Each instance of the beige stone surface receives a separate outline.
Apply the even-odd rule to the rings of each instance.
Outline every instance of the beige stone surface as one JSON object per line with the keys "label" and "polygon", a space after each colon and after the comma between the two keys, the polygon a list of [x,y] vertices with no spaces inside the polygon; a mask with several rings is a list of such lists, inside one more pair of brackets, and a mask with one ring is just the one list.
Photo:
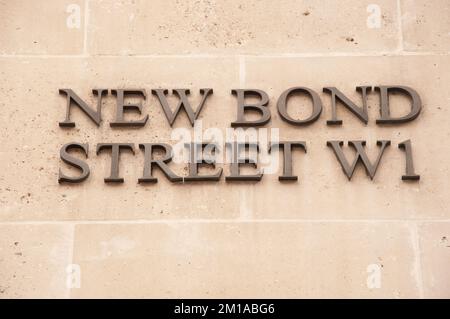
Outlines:
{"label": "beige stone surface", "polygon": [[[398,33],[399,27],[396,1],[376,1],[380,8],[381,21],[379,28],[369,28],[366,23],[370,14],[366,9],[373,1],[328,0],[324,1],[300,1],[290,0],[272,1],[268,0],[258,1],[235,0],[229,1],[182,1],[178,0],[136,1],[106,1],[90,1],[89,52],[93,54],[131,54],[244,53],[257,54],[262,53],[331,52],[387,51],[397,49],[399,42]],[[110,32],[113,27],[116,31]]]}
{"label": "beige stone surface", "polygon": [[66,284],[67,277],[66,268],[71,264],[74,228],[70,225],[1,224],[0,229],[0,298],[66,298],[70,293]]}
{"label": "beige stone surface", "polygon": [[[213,298],[246,298],[351,297],[388,297],[392,298],[419,297],[419,290],[416,275],[416,260],[410,241],[410,229],[405,225],[394,225],[390,223],[178,223],[94,225],[81,225],[76,227],[75,236],[78,240],[74,252],[74,262],[81,266],[81,288],[71,290],[71,297],[111,297],[126,296],[130,297]],[[381,284],[379,288],[369,289],[367,285],[367,267],[373,263],[380,267]]]}
{"label": "beige stone surface", "polygon": [[[22,0],[13,0],[15,1],[1,0],[0,5],[0,54],[79,54],[83,53],[84,40],[84,0],[48,0],[44,1]],[[80,27],[76,28],[68,27],[67,20],[74,12],[74,5],[78,6],[80,13]]]}
{"label": "beige stone surface", "polygon": [[450,294],[449,281],[450,283],[450,275],[448,271],[448,266],[450,262],[450,224],[448,223],[425,223],[419,227],[421,259],[421,265],[422,269],[425,295],[429,298],[449,298]]}
{"label": "beige stone surface", "polygon": [[404,47],[406,51],[450,51],[450,2],[445,0],[436,0],[432,1],[420,0],[402,0],[401,6],[403,31]]}

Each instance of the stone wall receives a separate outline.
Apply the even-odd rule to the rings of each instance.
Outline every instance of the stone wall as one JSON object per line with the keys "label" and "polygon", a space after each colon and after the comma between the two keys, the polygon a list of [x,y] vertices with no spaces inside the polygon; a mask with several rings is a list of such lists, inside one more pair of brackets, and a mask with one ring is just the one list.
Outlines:
{"label": "stone wall", "polygon": [[[412,298],[450,297],[450,170],[450,89],[450,2],[446,0],[326,0],[322,1],[176,0],[49,0],[43,1],[1,0],[0,13],[0,297],[206,297],[363,297]],[[174,128],[191,128],[188,118],[182,111],[171,127],[151,90],[157,88],[189,88],[194,106],[200,101],[199,88],[214,88],[200,116],[204,128],[227,129],[236,118],[236,99],[230,91],[237,88],[262,89],[269,95],[272,118],[267,128],[279,128],[280,139],[306,141],[307,153],[293,152],[296,182],[279,182],[277,174],[265,174],[260,182],[219,182],[171,183],[157,170],[158,184],[138,184],[144,158],[137,143],[170,142]],[[379,116],[379,96],[374,92],[368,96],[369,120],[367,126],[340,104],[337,111],[343,126],[326,125],[331,116],[331,95],[322,92],[322,87],[335,86],[359,106],[362,100],[355,86],[404,85],[416,89],[422,100],[422,111],[417,119],[400,125],[382,126],[374,122]],[[116,98],[110,94],[103,99],[102,122],[98,128],[80,109],[72,106],[71,117],[77,127],[63,129],[57,124],[65,118],[66,99],[57,90],[69,87],[90,105],[96,105],[93,88],[145,88],[147,94],[142,113],[150,116],[144,128],[110,128],[115,115]],[[276,109],[277,99],[285,89],[301,85],[319,92],[324,108],[319,120],[307,126],[294,126],[282,120]],[[376,140],[390,140],[373,181],[360,165],[349,182],[326,141],[332,140],[364,140],[371,159],[377,155]],[[59,150],[63,144],[74,141],[90,144],[87,160],[92,172],[84,183],[58,184],[58,170],[71,171],[60,159]],[[95,155],[96,144],[108,142],[135,142],[136,154],[121,154],[120,171],[125,181],[115,186],[102,180],[109,174],[110,156],[107,152]],[[398,143],[411,139],[415,169],[421,181],[402,181],[406,163]],[[393,96],[397,114],[404,113],[408,100],[401,96]],[[307,115],[292,101],[289,111],[298,118]],[[187,165],[173,165],[174,170],[185,177]],[[228,166],[223,164],[223,176],[229,175]]]}

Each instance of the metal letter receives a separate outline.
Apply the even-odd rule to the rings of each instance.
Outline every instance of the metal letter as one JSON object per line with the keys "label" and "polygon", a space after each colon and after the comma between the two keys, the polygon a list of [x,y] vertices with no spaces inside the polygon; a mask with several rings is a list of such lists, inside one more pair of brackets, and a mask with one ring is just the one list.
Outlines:
{"label": "metal letter", "polygon": [[77,177],[71,177],[67,176],[62,173],[61,169],[59,169],[59,175],[58,182],[61,183],[65,182],[72,183],[79,183],[85,180],[89,176],[90,172],[89,166],[85,162],[70,155],[68,152],[71,149],[79,149],[83,151],[87,159],[88,155],[88,144],[73,143],[69,143],[62,146],[60,150],[60,157],[62,161],[69,165],[73,166],[81,170],[81,175]]}
{"label": "metal letter", "polygon": [[[411,88],[404,86],[380,86],[375,88],[375,90],[380,92],[380,111],[381,117],[375,121],[378,124],[388,124],[403,123],[414,120],[420,113],[422,104],[420,97],[416,91]],[[410,97],[411,101],[411,109],[410,113],[404,116],[396,118],[392,118],[390,115],[389,96],[389,92],[396,92],[406,94]]]}
{"label": "metal letter", "polygon": [[226,143],[226,146],[231,146],[232,156],[230,167],[230,175],[225,177],[226,181],[261,181],[263,174],[258,171],[255,175],[240,175],[240,164],[252,164],[257,169],[257,162],[247,157],[243,159],[240,158],[240,150],[242,146],[245,149],[251,146],[256,147],[256,150],[259,150],[259,145],[256,143],[240,143],[235,142],[231,143]]}
{"label": "metal letter", "polygon": [[[269,99],[268,95],[264,91],[256,89],[232,89],[232,94],[237,96],[237,100],[238,104],[237,109],[237,120],[231,123],[231,127],[245,127],[260,126],[264,125],[270,121],[271,116],[270,111],[268,108]],[[255,111],[261,114],[261,118],[257,120],[251,121],[247,121],[245,118],[245,111]],[[259,97],[260,101],[254,104],[246,104],[245,99],[247,95]]]}
{"label": "metal letter", "polygon": [[[170,145],[163,143],[146,143],[142,144],[139,144],[139,148],[143,149],[144,153],[144,166],[143,177],[138,179],[138,183],[157,183],[157,178],[152,177],[152,170],[154,165],[158,166],[169,180],[172,182],[179,182],[183,180],[183,178],[174,174],[168,166],[167,163],[171,162],[173,155],[172,148]],[[158,149],[165,151],[165,157],[161,159],[153,159],[153,150]]]}
{"label": "metal letter", "polygon": [[168,91],[167,89],[153,89],[151,93],[157,96],[163,108],[164,113],[171,127],[182,107],[186,112],[190,122],[193,127],[194,123],[198,117],[205,103],[206,99],[209,95],[213,93],[213,89],[209,88],[200,89],[200,94],[202,95],[202,99],[200,103],[195,112],[193,110],[187,97],[190,93],[189,89],[175,89],[171,92],[179,97],[179,102],[173,113],[168,103],[166,95],[167,95]]}
{"label": "metal letter", "polygon": [[402,175],[402,180],[412,180],[416,181],[420,180],[420,175],[415,174],[413,160],[412,151],[411,140],[407,140],[397,145],[400,149],[404,150],[406,158],[406,170],[405,175]]}
{"label": "metal letter", "polygon": [[[220,167],[216,174],[210,175],[199,175],[198,169],[199,165],[212,165],[213,168],[215,168],[215,162],[207,162],[202,158],[198,158],[198,154],[203,152],[203,148],[213,144],[207,143],[192,143],[188,144],[190,151],[189,174],[187,177],[184,177],[184,181],[218,181],[222,174],[223,169]],[[212,145],[215,147],[210,152],[217,149],[216,145]]]}
{"label": "metal letter", "polygon": [[327,125],[342,125],[343,122],[337,118],[337,112],[336,99],[338,100],[355,115],[362,121],[366,124],[368,123],[367,100],[367,93],[371,91],[371,86],[356,86],[356,91],[360,92],[362,96],[362,109],[355,104],[349,99],[340,91],[334,87],[327,87],[323,88],[323,92],[331,94],[332,108],[332,119],[327,121]]}
{"label": "metal letter", "polygon": [[98,96],[97,103],[97,110],[95,111],[88,106],[77,94],[75,94],[73,90],[69,89],[59,89],[59,92],[62,96],[64,93],[67,97],[66,116],[64,121],[59,123],[59,127],[75,127],[75,123],[70,120],[70,108],[73,102],[90,118],[95,122],[98,127],[101,121],[101,108],[102,96],[107,94],[108,90],[106,89],[93,89],[93,94]]}
{"label": "metal letter", "polygon": [[348,178],[350,180],[359,161],[361,161],[365,168],[367,174],[372,180],[374,177],[377,169],[384,151],[386,147],[390,145],[390,141],[386,140],[377,141],[377,145],[382,147],[374,164],[372,164],[367,155],[364,149],[366,142],[364,141],[349,141],[348,145],[353,147],[356,151],[356,157],[351,166],[348,162],[341,148],[343,141],[327,141],[327,146],[332,148],[344,172]]}
{"label": "metal letter", "polygon": [[123,183],[124,179],[119,176],[119,164],[120,154],[122,149],[127,149],[131,150],[134,156],[134,143],[98,143],[97,146],[97,156],[103,149],[111,149],[111,167],[110,176],[104,179],[105,183],[115,182],[119,183]]}
{"label": "metal letter", "polygon": [[118,89],[116,90],[112,90],[111,93],[117,96],[117,100],[116,117],[115,121],[110,123],[110,127],[124,127],[128,126],[133,127],[137,127],[144,126],[147,121],[149,116],[147,114],[142,120],[132,121],[125,121],[124,116],[124,110],[137,110],[140,115],[142,111],[142,103],[134,104],[125,104],[124,99],[126,94],[142,95],[145,101],[146,97],[146,93],[144,89]]}
{"label": "metal letter", "polygon": [[286,142],[284,141],[282,142],[275,142],[271,143],[269,151],[271,151],[272,147],[283,148],[283,175],[279,176],[279,180],[282,181],[290,180],[291,181],[297,181],[299,176],[293,175],[292,162],[292,149],[295,147],[299,147],[303,149],[306,154],[306,142],[302,141],[290,141]]}

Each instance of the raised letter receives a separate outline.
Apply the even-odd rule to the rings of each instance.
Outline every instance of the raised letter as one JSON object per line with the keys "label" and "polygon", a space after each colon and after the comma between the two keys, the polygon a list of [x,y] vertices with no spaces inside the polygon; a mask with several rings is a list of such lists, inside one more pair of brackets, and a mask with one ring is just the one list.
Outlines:
{"label": "raised letter", "polygon": [[215,169],[215,161],[205,161],[202,156],[197,156],[203,153],[203,148],[208,146],[209,151],[216,151],[218,146],[208,143],[191,143],[186,145],[189,146],[190,150],[189,175],[183,179],[186,181],[217,181],[220,179],[223,169],[220,167],[216,174],[210,175],[199,175],[198,169],[199,165],[210,165]]}
{"label": "raised letter", "polygon": [[[278,113],[280,114],[281,118],[291,124],[296,125],[302,126],[303,125],[307,125],[315,121],[320,115],[322,111],[322,104],[320,98],[316,92],[310,89],[303,87],[293,87],[283,92],[280,96],[278,100],[277,105]],[[288,114],[287,109],[287,103],[290,95],[297,93],[305,93],[311,97],[313,103],[313,107],[311,116],[304,120],[298,120],[294,119]]]}
{"label": "raised letter", "polygon": [[371,91],[371,86],[359,86],[355,89],[362,94],[362,109],[355,104],[349,99],[340,91],[334,87],[327,87],[323,88],[323,92],[331,94],[332,108],[332,119],[327,121],[327,125],[342,125],[343,121],[337,118],[337,112],[336,99],[338,100],[355,115],[362,121],[366,124],[368,123],[367,100],[367,93]]}
{"label": "raised letter", "polygon": [[168,91],[167,89],[153,89],[151,93],[157,96],[163,108],[166,117],[171,127],[182,107],[185,110],[188,116],[190,122],[193,127],[194,123],[198,117],[205,103],[206,99],[209,95],[213,93],[213,89],[209,88],[200,89],[200,94],[202,95],[202,99],[200,103],[195,112],[193,110],[187,97],[190,93],[189,89],[175,89],[171,92],[179,97],[179,102],[176,108],[173,113],[168,103],[166,95],[167,95]]}
{"label": "raised letter", "polygon": [[303,149],[306,154],[306,143],[303,141],[289,141],[287,142],[277,142],[271,143],[271,150],[273,146],[274,147],[281,148],[283,149],[283,175],[279,176],[279,181],[288,180],[294,181],[298,180],[298,176],[293,175],[292,163],[292,149],[295,147],[299,147]]}
{"label": "raised letter", "polygon": [[101,108],[102,96],[107,94],[108,89],[96,89],[92,90],[93,94],[98,96],[97,103],[97,110],[95,111],[91,108],[71,89],[59,89],[59,92],[62,96],[64,93],[67,97],[66,116],[64,121],[59,123],[59,127],[75,127],[75,123],[70,120],[70,108],[73,102],[88,116],[91,120],[95,122],[98,127],[101,120]]}
{"label": "raised letter", "polygon": [[242,146],[244,150],[248,147],[256,147],[257,151],[259,148],[258,144],[252,143],[239,143],[235,142],[231,143],[227,143],[227,146],[231,146],[232,156],[230,166],[230,175],[224,178],[228,181],[261,181],[263,174],[258,171],[255,175],[240,175],[240,164],[250,164],[257,168],[257,162],[252,159],[247,157],[243,158],[240,157],[240,151]]}
{"label": "raised letter", "polygon": [[[381,117],[375,121],[378,124],[388,124],[403,123],[414,120],[419,114],[421,110],[421,105],[422,105],[420,97],[416,91],[411,88],[404,86],[380,86],[375,88],[375,90],[380,92],[380,111]],[[396,118],[392,118],[390,115],[389,96],[389,92],[396,92],[405,94],[409,96],[411,100],[411,109],[410,113],[404,116]]]}
{"label": "raised letter", "polygon": [[413,162],[411,140],[407,140],[397,145],[400,149],[404,150],[406,158],[406,170],[405,175],[402,175],[402,180],[413,180],[417,181],[420,180],[420,175],[415,174]]}
{"label": "raised letter", "polygon": [[[158,166],[163,172],[168,179],[172,182],[180,182],[183,178],[173,173],[167,164],[172,160],[173,155],[172,148],[170,145],[163,143],[146,143],[142,144],[139,144],[139,147],[144,150],[144,168],[143,177],[138,179],[138,183],[157,183],[157,178],[152,177],[152,170],[154,165]],[[164,150],[165,154],[164,158],[160,159],[153,159],[153,150],[158,149]]]}
{"label": "raised letter", "polygon": [[90,172],[89,166],[85,162],[70,155],[68,152],[71,149],[79,149],[83,151],[87,159],[88,155],[88,144],[73,143],[69,143],[62,146],[60,150],[60,156],[61,160],[67,164],[75,167],[81,170],[81,175],[77,177],[71,177],[67,176],[62,173],[61,168],[59,171],[59,175],[58,182],[61,183],[65,182],[72,183],[78,183],[83,181],[89,176]]}
{"label": "raised letter", "polygon": [[[237,96],[238,107],[237,108],[237,120],[231,123],[231,127],[245,127],[260,126],[264,125],[270,121],[270,111],[268,108],[269,99],[268,95],[264,91],[256,89],[232,89],[232,94]],[[257,120],[251,121],[245,120],[245,111],[255,111],[261,114],[261,118]],[[260,101],[254,104],[246,104],[245,99],[247,95],[259,97]]]}
{"label": "raised letter", "polygon": [[132,121],[125,121],[124,116],[124,110],[137,110],[140,115],[142,111],[142,103],[134,104],[125,104],[124,99],[126,94],[142,95],[145,101],[146,97],[146,93],[144,89],[118,89],[116,90],[112,90],[111,93],[117,96],[117,102],[116,117],[115,121],[110,123],[110,127],[123,127],[130,126],[135,127],[144,126],[147,121],[149,116],[147,114],[142,120]]}
{"label": "raised letter", "polygon": [[119,164],[120,154],[122,149],[127,149],[131,150],[134,156],[134,143],[98,143],[97,146],[97,156],[103,149],[111,149],[111,169],[110,176],[104,179],[105,183],[116,182],[121,183],[125,182],[123,178],[119,177]]}

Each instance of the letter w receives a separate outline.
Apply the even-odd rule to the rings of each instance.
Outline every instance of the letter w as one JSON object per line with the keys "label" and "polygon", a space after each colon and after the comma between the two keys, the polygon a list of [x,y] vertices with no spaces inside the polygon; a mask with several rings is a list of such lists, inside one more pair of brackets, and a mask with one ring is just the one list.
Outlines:
{"label": "letter w", "polygon": [[353,147],[356,152],[356,157],[351,166],[345,156],[342,149],[343,141],[327,141],[327,146],[332,148],[337,158],[340,163],[345,174],[348,178],[350,180],[354,172],[358,162],[362,162],[365,168],[367,174],[372,180],[374,177],[380,162],[382,156],[386,147],[390,145],[390,140],[381,140],[377,141],[377,145],[381,147],[377,158],[374,164],[372,164],[367,155],[364,148],[366,141],[349,141],[348,145]]}

